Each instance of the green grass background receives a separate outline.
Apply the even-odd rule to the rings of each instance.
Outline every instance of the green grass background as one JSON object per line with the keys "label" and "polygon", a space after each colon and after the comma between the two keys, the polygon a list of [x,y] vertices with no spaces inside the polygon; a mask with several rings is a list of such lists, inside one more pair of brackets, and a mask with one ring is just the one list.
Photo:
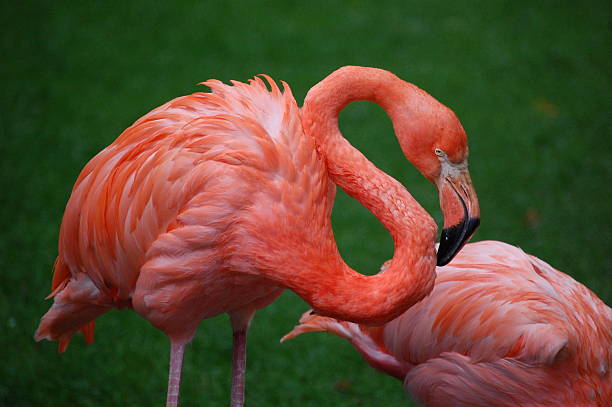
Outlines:
{"label": "green grass background", "polygon": [[[135,313],[113,311],[98,320],[95,345],[88,346],[77,336],[67,353],[58,356],[55,343],[33,343],[32,336],[39,319],[51,303],[42,299],[48,294],[61,217],[74,181],[84,164],[144,113],[176,96],[200,90],[195,84],[209,78],[244,80],[263,72],[290,83],[299,104],[310,87],[340,65],[355,64],[386,68],[425,89],[456,112],[469,135],[471,173],[480,198],[483,222],[474,240],[495,239],[518,245],[585,283],[610,305],[612,298],[612,281],[610,204],[612,175],[611,116],[610,4],[605,1],[379,1],[312,1],[304,2],[275,1],[257,2],[164,2],[140,1],[76,2],[48,1],[3,3],[0,7],[2,88],[0,102],[0,406],[162,406],[165,400],[168,348],[166,338]],[[396,406],[409,404],[399,381],[374,372],[346,342],[328,335],[310,334],[281,345],[277,340],[292,327],[308,305],[289,292],[256,316],[250,335],[247,406]],[[226,315],[205,321],[186,353],[181,405],[228,405],[230,382],[231,334]],[[379,166],[403,182],[439,221],[436,192],[401,156],[389,122],[380,108],[364,102],[351,105],[341,116],[341,126],[346,136]],[[371,274],[392,254],[392,242],[375,218],[341,193],[334,212],[334,226],[342,253],[353,267]]]}

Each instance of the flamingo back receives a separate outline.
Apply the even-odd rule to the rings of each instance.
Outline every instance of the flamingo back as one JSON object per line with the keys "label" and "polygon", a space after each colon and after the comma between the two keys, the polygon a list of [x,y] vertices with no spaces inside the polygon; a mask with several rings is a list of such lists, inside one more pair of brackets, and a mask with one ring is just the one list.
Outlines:
{"label": "flamingo back", "polygon": [[[608,400],[612,397],[609,371],[612,360],[612,310],[585,287],[541,260],[526,254],[518,248],[499,242],[488,241],[467,245],[454,262],[439,269],[435,287],[430,296],[384,327],[384,346],[399,359],[417,368],[411,370],[404,382],[407,390],[428,405],[444,405],[452,400],[457,405],[480,405],[487,400],[499,403],[507,399],[507,405],[545,405],[552,402],[563,402],[575,405],[593,405],[593,400]],[[466,398],[464,404],[458,403],[460,388]],[[448,382],[444,391],[437,387]]]}

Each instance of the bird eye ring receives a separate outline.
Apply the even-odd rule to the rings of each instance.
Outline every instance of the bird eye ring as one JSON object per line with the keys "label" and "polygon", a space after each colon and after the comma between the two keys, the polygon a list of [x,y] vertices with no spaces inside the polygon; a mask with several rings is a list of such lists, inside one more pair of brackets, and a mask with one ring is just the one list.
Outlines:
{"label": "bird eye ring", "polygon": [[438,148],[435,148],[434,152],[437,156],[441,157],[445,155],[445,152],[442,150]]}

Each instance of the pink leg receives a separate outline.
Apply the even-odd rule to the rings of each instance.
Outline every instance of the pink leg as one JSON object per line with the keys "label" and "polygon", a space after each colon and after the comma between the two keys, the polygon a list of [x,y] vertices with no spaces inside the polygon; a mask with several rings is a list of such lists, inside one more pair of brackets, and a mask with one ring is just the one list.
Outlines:
{"label": "pink leg", "polygon": [[177,407],[179,400],[180,383],[182,366],[184,350],[186,343],[185,341],[179,341],[171,339],[171,349],[167,398],[166,407]]}
{"label": "pink leg", "polygon": [[230,314],[233,332],[233,347],[232,372],[231,407],[242,407],[244,404],[246,367],[246,354],[247,332],[255,311],[248,310],[243,312],[237,312]]}

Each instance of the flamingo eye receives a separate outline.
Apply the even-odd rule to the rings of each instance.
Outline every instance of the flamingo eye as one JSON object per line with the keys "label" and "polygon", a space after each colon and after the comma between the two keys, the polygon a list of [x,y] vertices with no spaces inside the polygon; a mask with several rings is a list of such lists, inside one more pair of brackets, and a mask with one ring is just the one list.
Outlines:
{"label": "flamingo eye", "polygon": [[442,150],[438,148],[435,148],[434,152],[438,157],[442,157],[443,156],[447,154]]}

